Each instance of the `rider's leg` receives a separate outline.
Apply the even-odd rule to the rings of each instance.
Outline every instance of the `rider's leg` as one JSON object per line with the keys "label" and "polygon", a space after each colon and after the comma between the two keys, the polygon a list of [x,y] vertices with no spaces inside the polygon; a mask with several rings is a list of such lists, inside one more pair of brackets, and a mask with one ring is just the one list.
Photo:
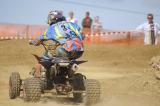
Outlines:
{"label": "rider's leg", "polygon": [[68,52],[62,47],[58,47],[60,48],[56,48],[55,54],[57,55],[55,56],[64,57],[68,57]]}
{"label": "rider's leg", "polygon": [[68,52],[62,47],[58,47],[60,48],[57,48],[55,52],[56,54],[56,56],[65,57],[67,57],[72,60],[73,59],[77,59],[81,57],[83,53],[83,51],[76,51]]}
{"label": "rider's leg", "polygon": [[35,76],[36,78],[40,78],[41,74],[42,65],[40,64],[36,64],[35,67]]}
{"label": "rider's leg", "polygon": [[80,58],[83,54],[83,51],[71,51],[73,52],[69,52],[68,55],[68,56],[71,60]]}

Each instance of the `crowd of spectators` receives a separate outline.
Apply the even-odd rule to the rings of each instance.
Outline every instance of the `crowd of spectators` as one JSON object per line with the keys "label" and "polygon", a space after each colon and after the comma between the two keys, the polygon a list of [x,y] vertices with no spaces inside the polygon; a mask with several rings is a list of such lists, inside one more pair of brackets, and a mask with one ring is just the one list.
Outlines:
{"label": "crowd of spectators", "polygon": [[[94,33],[102,31],[102,22],[100,21],[100,17],[99,16],[95,16],[93,19],[90,15],[90,13],[88,10],[85,14],[85,16],[82,20],[81,24],[82,28],[82,32],[87,33],[85,34],[89,33],[93,33],[96,32]],[[75,16],[74,12],[72,10],[70,13],[69,11],[68,18],[67,16],[66,21],[76,23],[78,24],[78,20]]]}
{"label": "crowd of spectators", "polygon": [[[158,23],[154,22],[154,15],[151,13],[150,12],[147,16],[147,22],[144,23],[138,26],[134,31],[139,32],[139,31],[144,33],[144,44],[147,45],[154,45],[158,44],[160,37],[160,25]],[[97,33],[101,32],[103,28],[102,25],[102,21],[101,23],[100,18],[99,16],[95,16],[93,19],[90,15],[90,13],[88,10],[85,14],[85,15],[81,22],[82,30],[83,33],[88,34]],[[69,13],[67,18],[64,17],[66,21],[76,23],[78,24],[78,20],[75,16],[73,11],[69,12]],[[63,15],[63,12],[62,13]]]}

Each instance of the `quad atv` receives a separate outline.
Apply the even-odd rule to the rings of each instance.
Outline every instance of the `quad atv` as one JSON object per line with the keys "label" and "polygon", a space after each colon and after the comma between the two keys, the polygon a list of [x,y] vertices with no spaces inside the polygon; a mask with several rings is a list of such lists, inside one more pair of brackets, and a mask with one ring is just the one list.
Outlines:
{"label": "quad atv", "polygon": [[[12,72],[10,76],[9,83],[9,95],[10,99],[15,99],[15,98],[20,96],[20,91],[21,93],[22,91],[24,100],[27,101],[35,102],[40,100],[42,94],[46,93],[50,93],[58,95],[64,95],[62,96],[72,97],[75,102],[85,102],[85,104],[90,105],[99,101],[100,97],[100,84],[97,80],[93,79],[87,79],[83,74],[79,73],[77,73],[78,65],[78,64],[83,63],[83,61],[79,61],[71,60],[66,57],[59,57],[53,56],[52,58],[48,58],[40,57],[36,55],[34,55],[38,61],[39,64],[41,64],[40,77],[35,77],[35,73],[36,69],[35,66],[30,73],[31,77],[28,78],[23,80],[20,78],[20,74],[17,72]],[[54,45],[47,45],[43,43],[42,44],[46,51],[44,52],[49,54],[51,51],[50,47]]]}

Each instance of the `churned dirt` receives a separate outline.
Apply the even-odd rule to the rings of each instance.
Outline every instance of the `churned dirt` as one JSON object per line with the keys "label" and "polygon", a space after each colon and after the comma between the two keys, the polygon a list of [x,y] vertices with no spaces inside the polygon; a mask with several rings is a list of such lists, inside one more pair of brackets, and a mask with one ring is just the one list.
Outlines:
{"label": "churned dirt", "polygon": [[[79,72],[83,73],[88,78],[93,78],[99,80],[101,84],[102,89],[101,90],[101,101],[94,106],[160,106],[160,80],[157,80],[149,66],[150,60],[153,56],[157,56],[160,55],[160,46],[143,46],[138,45],[134,46],[122,45],[97,45],[91,44],[93,45],[86,45],[84,56],[80,59],[89,61],[80,65],[79,66]],[[25,78],[29,76],[29,72],[37,61],[34,58],[31,54],[38,54],[40,55],[43,50],[42,46],[37,47],[29,45],[27,40],[9,40],[5,41],[0,41],[0,106],[54,106],[52,105],[59,106],[83,106],[84,103],[76,104],[70,99],[64,98],[60,98],[53,96],[49,94],[43,95],[40,102],[36,103],[25,103],[21,97],[13,100],[9,99],[8,92],[8,83],[11,72],[17,71],[21,74],[21,78]]]}

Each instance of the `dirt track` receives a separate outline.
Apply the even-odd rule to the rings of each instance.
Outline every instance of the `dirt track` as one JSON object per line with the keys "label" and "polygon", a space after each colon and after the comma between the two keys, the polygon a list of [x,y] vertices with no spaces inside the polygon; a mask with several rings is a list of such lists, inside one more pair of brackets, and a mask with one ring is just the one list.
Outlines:
{"label": "dirt track", "polygon": [[[87,45],[86,50],[82,59],[84,60],[88,60],[88,62],[81,65],[79,71],[85,74],[89,78],[93,78],[97,79],[101,82],[102,88],[102,95],[100,103],[96,104],[96,106],[160,106],[160,81],[156,80],[153,74],[148,65],[151,58],[160,54],[160,46],[137,46],[115,45]],[[28,73],[36,62],[34,58],[31,54],[33,53],[37,54],[41,54],[41,51],[43,51],[43,47],[37,47],[29,46],[27,40],[9,40],[7,41],[1,41],[0,44],[0,106],[54,106],[52,105],[59,106],[69,106],[76,105],[83,106],[83,104],[74,104],[74,102],[69,99],[63,98],[58,98],[51,96],[45,95],[47,96],[43,97],[39,103],[26,103],[20,98],[14,100],[10,100],[8,94],[8,82],[9,76],[11,72],[16,71],[20,72],[22,78],[26,78],[28,75]]]}

